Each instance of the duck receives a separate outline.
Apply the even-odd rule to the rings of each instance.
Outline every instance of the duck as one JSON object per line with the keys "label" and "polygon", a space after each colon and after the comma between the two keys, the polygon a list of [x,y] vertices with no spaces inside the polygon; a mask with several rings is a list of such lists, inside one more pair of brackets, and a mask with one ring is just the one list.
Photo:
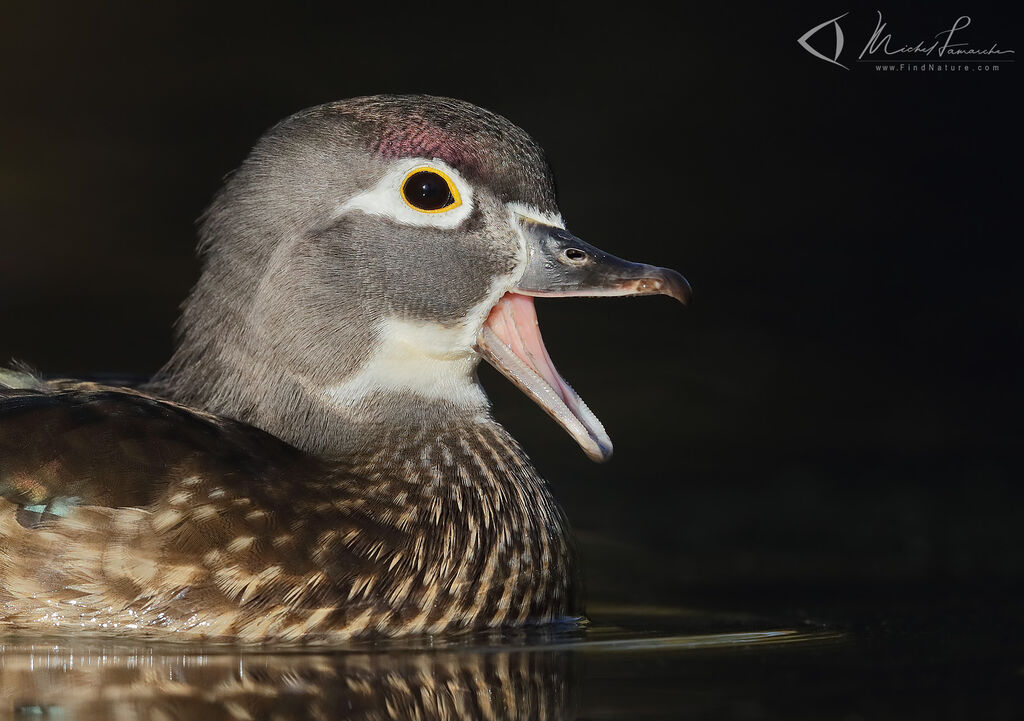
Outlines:
{"label": "duck", "polygon": [[198,250],[202,269],[176,327],[176,350],[151,380],[137,388],[42,376],[16,367],[0,372],[0,628],[177,640],[310,644],[579,622],[583,617],[573,542],[565,514],[517,441],[495,419],[476,372],[483,358],[532,399],[596,462],[609,459],[613,444],[600,421],[556,370],[539,331],[535,297],[666,295],[686,304],[691,285],[674,270],[623,260],[587,244],[565,229],[545,153],[527,133],[500,115],[461,100],[423,95],[377,95],[329,103],[297,112],[268,130],[222,187],[201,219]]}

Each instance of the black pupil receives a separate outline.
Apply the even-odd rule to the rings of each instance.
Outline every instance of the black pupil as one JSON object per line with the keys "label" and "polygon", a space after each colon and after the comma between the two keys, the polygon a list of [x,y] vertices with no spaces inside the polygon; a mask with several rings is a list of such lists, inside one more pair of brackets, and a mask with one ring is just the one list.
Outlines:
{"label": "black pupil", "polygon": [[454,199],[447,183],[444,178],[437,174],[429,171],[421,171],[413,174],[406,181],[403,188],[403,193],[410,204],[422,210],[439,210],[454,203]]}

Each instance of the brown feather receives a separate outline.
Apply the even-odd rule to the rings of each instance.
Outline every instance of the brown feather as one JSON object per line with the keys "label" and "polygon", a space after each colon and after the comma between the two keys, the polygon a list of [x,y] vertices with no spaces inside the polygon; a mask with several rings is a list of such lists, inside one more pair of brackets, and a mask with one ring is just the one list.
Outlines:
{"label": "brown feather", "polygon": [[[153,637],[234,639],[253,642],[281,641],[330,642],[358,637],[440,632],[552,620],[579,612],[572,596],[571,556],[563,514],[514,441],[496,423],[442,425],[386,439],[388,453],[331,462],[309,456],[253,428],[133,391],[95,386],[57,384],[49,393],[18,391],[0,400],[0,474],[7,499],[0,501],[0,617],[9,628],[95,629]],[[83,499],[64,517],[53,516],[29,529],[17,520],[19,507],[70,495]],[[47,444],[25,442],[26,434],[42,425],[49,430]]]}

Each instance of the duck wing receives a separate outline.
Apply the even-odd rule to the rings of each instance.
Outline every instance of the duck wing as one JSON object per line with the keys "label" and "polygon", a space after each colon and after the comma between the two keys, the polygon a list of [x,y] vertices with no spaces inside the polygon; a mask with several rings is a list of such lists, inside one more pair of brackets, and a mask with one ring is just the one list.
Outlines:
{"label": "duck wing", "polygon": [[183,473],[198,471],[252,479],[265,478],[273,468],[294,464],[303,453],[258,429],[130,389],[73,381],[56,381],[18,388],[0,387],[0,496],[20,506],[19,522],[28,525],[52,516],[61,517],[73,506],[129,507],[144,508],[153,505]]}
{"label": "duck wing", "polygon": [[298,523],[311,506],[345,496],[319,484],[324,468],[319,460],[256,428],[134,390],[70,381],[58,381],[17,388],[0,387],[0,629],[109,628],[111,632],[264,638],[269,624],[286,625],[298,636],[341,603],[329,580],[309,556],[322,525]]}

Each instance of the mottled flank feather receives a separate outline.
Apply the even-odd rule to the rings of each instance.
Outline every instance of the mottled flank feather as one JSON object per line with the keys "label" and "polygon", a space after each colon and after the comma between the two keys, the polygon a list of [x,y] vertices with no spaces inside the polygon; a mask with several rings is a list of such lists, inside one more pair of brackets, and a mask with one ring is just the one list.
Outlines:
{"label": "mottled flank feather", "polygon": [[[564,517],[513,440],[496,424],[444,424],[389,438],[371,455],[330,463],[305,454],[249,426],[199,412],[131,390],[59,382],[46,391],[2,391],[0,401],[0,620],[9,628],[51,628],[160,637],[318,643],[362,637],[441,632],[549,621],[576,613]],[[25,505],[50,507],[54,499],[74,497],[78,503],[25,524]],[[47,427],[47,443],[26,443],[28,433]]]}

